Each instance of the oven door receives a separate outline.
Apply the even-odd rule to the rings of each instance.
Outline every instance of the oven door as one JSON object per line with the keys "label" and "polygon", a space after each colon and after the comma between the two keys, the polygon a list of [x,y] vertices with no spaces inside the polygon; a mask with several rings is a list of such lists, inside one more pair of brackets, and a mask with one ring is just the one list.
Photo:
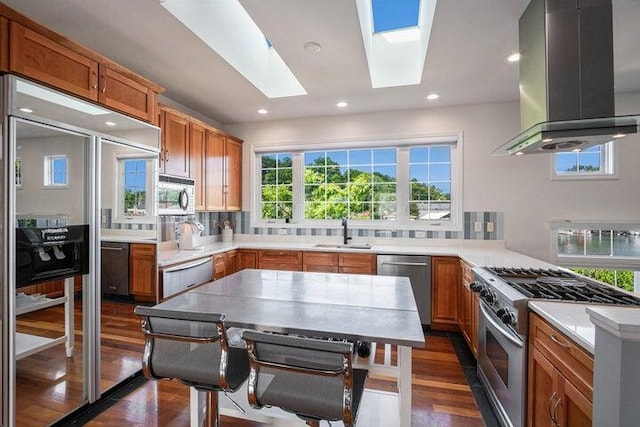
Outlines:
{"label": "oven door", "polygon": [[501,422],[505,426],[521,427],[526,425],[526,366],[527,345],[526,338],[521,337],[502,323],[485,302],[479,299],[478,328],[478,375]]}

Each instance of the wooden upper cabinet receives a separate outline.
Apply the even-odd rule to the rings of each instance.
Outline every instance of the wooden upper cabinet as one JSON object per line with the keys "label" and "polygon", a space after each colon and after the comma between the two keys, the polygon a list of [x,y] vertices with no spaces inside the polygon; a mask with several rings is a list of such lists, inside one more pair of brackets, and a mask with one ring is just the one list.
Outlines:
{"label": "wooden upper cabinet", "polygon": [[204,171],[205,145],[205,138],[206,132],[204,127],[198,124],[191,122],[190,127],[190,177],[195,180],[195,210],[200,211],[205,211],[205,175]]}
{"label": "wooden upper cabinet", "polygon": [[225,199],[225,210],[230,211],[242,211],[242,142],[226,137],[225,146],[225,187],[224,191]]}
{"label": "wooden upper cabinet", "polygon": [[26,76],[68,92],[94,101],[98,101],[98,62],[91,59],[53,41],[46,37],[15,22],[9,22],[10,35],[9,50],[9,71]]}
{"label": "wooden upper cabinet", "polygon": [[162,150],[160,156],[160,171],[163,173],[176,176],[189,177],[190,150],[189,149],[189,135],[190,131],[189,124],[189,120],[185,117],[163,108],[161,108],[160,122],[162,133]]}
{"label": "wooden upper cabinet", "polygon": [[0,71],[5,72],[9,70],[9,21],[5,16],[0,16]]}
{"label": "wooden upper cabinet", "polygon": [[129,115],[140,118],[148,122],[153,122],[156,115],[156,107],[157,105],[156,94],[152,89],[137,82],[123,74],[110,68],[106,65],[100,64],[99,69],[99,83],[98,100],[101,104]]}
{"label": "wooden upper cabinet", "polygon": [[207,129],[206,135],[205,150],[205,201],[206,205],[205,210],[210,211],[225,211],[224,185],[225,171],[225,137]]}

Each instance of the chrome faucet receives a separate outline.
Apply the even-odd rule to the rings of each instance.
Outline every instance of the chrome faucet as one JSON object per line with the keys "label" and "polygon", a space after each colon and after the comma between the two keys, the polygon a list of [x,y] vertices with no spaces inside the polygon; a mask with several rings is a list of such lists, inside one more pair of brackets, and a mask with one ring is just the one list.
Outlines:
{"label": "chrome faucet", "polygon": [[347,218],[343,218],[342,220],[343,234],[343,244],[346,245],[351,238],[352,237],[348,237]]}

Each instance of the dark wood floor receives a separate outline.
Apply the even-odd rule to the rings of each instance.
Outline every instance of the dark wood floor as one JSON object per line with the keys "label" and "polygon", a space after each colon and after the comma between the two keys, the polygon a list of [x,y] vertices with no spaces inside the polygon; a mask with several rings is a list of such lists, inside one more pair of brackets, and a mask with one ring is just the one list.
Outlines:
{"label": "dark wood floor", "polygon": [[[413,389],[412,426],[472,426],[495,425],[490,418],[485,425],[473,392],[478,396],[479,384],[469,383],[467,377],[473,369],[470,362],[461,364],[455,348],[460,349],[461,338],[455,335],[432,333],[426,335],[426,348],[413,350]],[[40,426],[52,423],[77,406],[80,390],[81,357],[65,358],[63,346],[59,346],[21,361],[18,369],[19,425]],[[113,399],[109,407],[85,424],[91,426],[143,425],[148,426],[189,426],[189,392],[187,387],[176,381],[139,381],[143,384],[127,394],[121,394]],[[133,304],[110,303],[104,307],[103,328],[104,341],[103,372],[112,372],[103,379],[105,388],[120,380],[118,374],[130,368],[131,364],[140,364],[142,341],[138,320],[132,315]],[[19,329],[53,335],[60,330],[59,320],[53,321],[51,316],[59,316],[55,308],[19,317]],[[371,377],[367,381],[367,387],[391,391],[396,385],[388,379]],[[222,417],[222,425],[256,427],[262,424]],[[82,344],[81,319],[76,318],[76,355]],[[487,405],[480,399],[480,406]]]}

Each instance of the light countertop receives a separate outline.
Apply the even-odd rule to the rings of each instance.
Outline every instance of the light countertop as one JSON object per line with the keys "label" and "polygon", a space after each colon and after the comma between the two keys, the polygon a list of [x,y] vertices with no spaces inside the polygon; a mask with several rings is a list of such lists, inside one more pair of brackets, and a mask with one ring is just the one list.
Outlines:
{"label": "light countertop", "polygon": [[[260,249],[360,253],[445,256],[457,256],[474,267],[481,266],[511,267],[515,265],[530,268],[553,268],[553,265],[519,253],[504,248],[504,242],[500,241],[437,240],[420,241],[415,239],[397,239],[398,243],[391,241],[374,241],[369,249],[359,249],[316,247],[320,243],[325,244],[327,239],[314,241],[306,237],[305,242],[297,241],[274,241],[268,242],[260,239],[252,240],[236,240],[232,242],[206,241],[202,248],[198,250],[178,250],[171,241],[160,243],[158,255],[158,266],[163,267],[200,258],[235,249]],[[411,240],[415,242],[406,242]]]}

